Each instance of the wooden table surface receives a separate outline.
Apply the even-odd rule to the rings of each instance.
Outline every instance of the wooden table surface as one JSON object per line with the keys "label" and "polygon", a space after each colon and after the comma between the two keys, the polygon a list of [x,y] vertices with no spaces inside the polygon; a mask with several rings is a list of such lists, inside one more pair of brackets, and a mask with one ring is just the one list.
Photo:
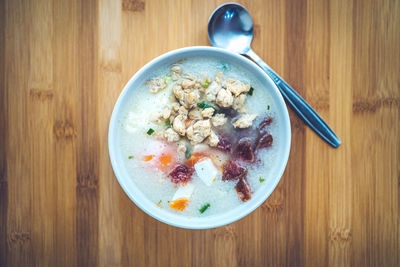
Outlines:
{"label": "wooden table surface", "polygon": [[34,1],[0,0],[0,266],[305,266],[400,266],[400,260],[400,35],[400,0],[323,0],[241,1],[252,15],[255,25],[254,50],[291,84],[326,120],[344,143],[337,149],[332,149],[290,112],[293,139],[288,166],[277,188],[265,203],[248,216],[237,222],[215,229],[194,231],[175,228],[156,221],[136,207],[124,193],[114,176],[108,156],[107,139],[108,124],[114,104],[125,83],[145,63],[164,52],[185,46],[208,45],[206,28],[209,15],[222,1],[79,0],[65,1],[40,0]]}

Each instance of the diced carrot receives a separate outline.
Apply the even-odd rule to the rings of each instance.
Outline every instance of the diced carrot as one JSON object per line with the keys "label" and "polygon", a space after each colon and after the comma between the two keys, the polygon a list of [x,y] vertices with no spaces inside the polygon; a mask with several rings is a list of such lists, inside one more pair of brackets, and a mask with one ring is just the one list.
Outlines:
{"label": "diced carrot", "polygon": [[149,162],[148,161],[152,160],[155,156],[156,155],[145,155],[144,157],[143,155],[143,159],[142,157],[143,161]]}
{"label": "diced carrot", "polygon": [[170,204],[170,206],[171,208],[177,210],[183,211],[185,209],[188,202],[188,199],[178,199],[174,201]]}
{"label": "diced carrot", "polygon": [[159,158],[160,165],[160,169],[165,170],[168,168],[171,163],[173,158],[171,154],[162,154]]}
{"label": "diced carrot", "polygon": [[189,167],[194,167],[195,164],[204,158],[208,156],[207,155],[203,153],[202,153],[197,152],[193,153],[192,157],[187,160],[185,164]]}

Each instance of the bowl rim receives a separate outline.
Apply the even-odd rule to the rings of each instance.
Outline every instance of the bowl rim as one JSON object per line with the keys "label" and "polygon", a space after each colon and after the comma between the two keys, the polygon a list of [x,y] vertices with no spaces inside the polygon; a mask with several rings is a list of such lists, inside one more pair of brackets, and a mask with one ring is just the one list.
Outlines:
{"label": "bowl rim", "polygon": [[[156,219],[171,226],[188,229],[208,229],[223,226],[238,221],[252,212],[262,204],[273,192],[280,181],[286,168],[290,152],[291,142],[291,128],[288,110],[285,102],[278,88],[271,78],[257,65],[252,61],[242,55],[236,54],[225,49],[208,46],[190,46],[169,51],[151,60],[137,71],[129,80],[125,85],[118,98],[114,106],[109,123],[108,138],[108,145],[110,161],[116,178],[118,182],[126,194],[134,204],[147,214]],[[160,214],[156,214],[145,207],[128,189],[125,183],[119,168],[120,163],[116,161],[117,146],[112,143],[116,140],[117,134],[114,125],[117,125],[118,118],[117,116],[121,107],[123,99],[134,82],[147,72],[150,67],[157,64],[170,57],[178,54],[182,54],[190,52],[198,52],[200,51],[221,53],[226,56],[235,58],[245,63],[243,64],[250,64],[256,67],[257,71],[261,73],[270,83],[277,96],[278,105],[283,107],[281,108],[285,118],[285,124],[282,126],[287,135],[287,139],[282,144],[284,153],[282,163],[279,169],[277,177],[272,185],[268,189],[265,195],[257,201],[253,201],[249,208],[238,214],[220,221],[208,224],[187,224],[165,218],[163,218]],[[245,203],[251,203],[251,200]]]}

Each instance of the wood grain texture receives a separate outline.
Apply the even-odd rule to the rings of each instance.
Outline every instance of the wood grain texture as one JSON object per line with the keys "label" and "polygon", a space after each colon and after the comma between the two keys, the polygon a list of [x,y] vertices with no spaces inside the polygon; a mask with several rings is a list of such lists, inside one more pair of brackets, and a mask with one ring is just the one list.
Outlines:
{"label": "wood grain texture", "polygon": [[206,26],[210,14],[222,1],[99,0],[95,1],[0,0],[0,266],[400,266],[400,2],[393,0],[358,0],[240,1],[252,14],[255,26],[253,49],[292,85],[329,123],[344,143],[337,149],[332,149],[319,138],[291,112],[292,146],[288,166],[276,190],[258,209],[238,222],[215,229],[194,231],[174,228],[154,220],[134,205],[124,193],[115,178],[109,161],[107,143],[108,124],[114,104],[124,85],[137,70],[151,59],[170,50],[191,45],[208,45]]}

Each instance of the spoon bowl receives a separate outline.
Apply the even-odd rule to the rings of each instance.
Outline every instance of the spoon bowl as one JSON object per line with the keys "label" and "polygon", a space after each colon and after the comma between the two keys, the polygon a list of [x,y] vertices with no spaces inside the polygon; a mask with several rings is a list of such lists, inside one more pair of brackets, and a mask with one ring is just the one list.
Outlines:
{"label": "spoon bowl", "polygon": [[250,50],[250,46],[253,38],[253,23],[249,12],[241,5],[233,3],[228,3],[216,9],[212,14],[209,20],[208,27],[208,36],[211,44],[214,46],[227,49],[233,52],[241,54],[245,54]]}
{"label": "spoon bowl", "polygon": [[208,36],[211,44],[217,47],[226,49],[232,52],[244,55],[250,58],[261,67],[264,71],[275,83],[283,96],[291,107],[304,122],[309,126],[323,139],[332,146],[336,148],[342,143],[330,128],[310,105],[287,83],[270,67],[251,49],[251,44],[253,37],[253,23],[249,12],[241,5],[234,3],[228,3],[220,6],[212,13],[208,23]]}

